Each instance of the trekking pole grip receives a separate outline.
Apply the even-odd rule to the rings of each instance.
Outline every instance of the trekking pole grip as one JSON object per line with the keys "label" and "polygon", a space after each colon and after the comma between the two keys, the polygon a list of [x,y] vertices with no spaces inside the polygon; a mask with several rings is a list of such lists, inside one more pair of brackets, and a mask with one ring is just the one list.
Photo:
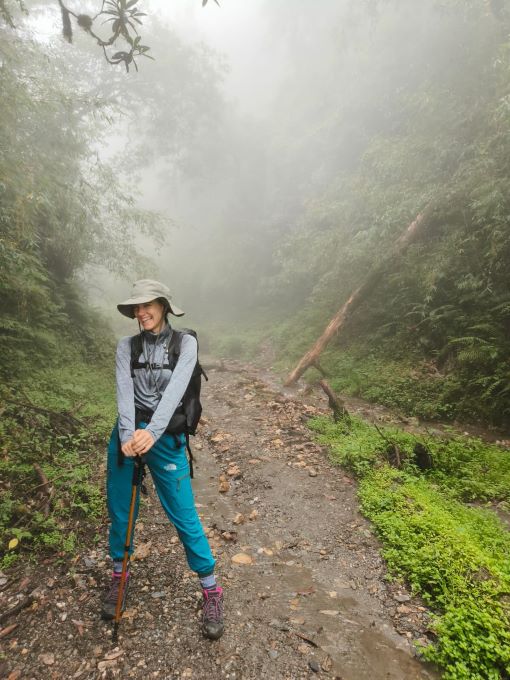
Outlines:
{"label": "trekking pole grip", "polygon": [[142,476],[144,463],[139,455],[136,455],[134,462],[132,482],[132,486],[139,487],[142,480]]}

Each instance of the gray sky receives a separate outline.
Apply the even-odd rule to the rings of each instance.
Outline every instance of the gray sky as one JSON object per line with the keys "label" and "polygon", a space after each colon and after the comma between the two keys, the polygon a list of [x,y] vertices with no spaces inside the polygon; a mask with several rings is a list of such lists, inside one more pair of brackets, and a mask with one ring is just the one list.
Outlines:
{"label": "gray sky", "polygon": [[140,0],[140,8],[146,7],[149,13],[155,10],[170,23],[177,33],[192,41],[203,41],[211,47],[225,54],[231,70],[225,84],[227,93],[237,102],[241,110],[265,113],[272,99],[283,71],[284,57],[278,45],[277,37],[269,28],[265,20],[265,12],[266,0],[220,0],[221,7],[217,6],[213,0],[209,0],[207,6],[203,8],[200,0]]}

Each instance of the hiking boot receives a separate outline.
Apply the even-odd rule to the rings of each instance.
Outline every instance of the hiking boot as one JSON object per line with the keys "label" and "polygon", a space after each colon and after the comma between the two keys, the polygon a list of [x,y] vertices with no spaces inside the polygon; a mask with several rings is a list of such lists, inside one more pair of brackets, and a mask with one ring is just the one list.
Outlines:
{"label": "hiking boot", "polygon": [[[121,579],[121,574],[114,573],[112,576],[112,581],[109,589],[102,602],[101,613],[101,618],[105,620],[110,620],[115,618],[115,615]],[[124,613],[129,583],[129,574],[128,572],[124,585],[121,609]]]}
{"label": "hiking boot", "polygon": [[209,639],[216,640],[220,638],[224,631],[223,608],[223,590],[220,586],[213,589],[203,589],[203,606],[202,629],[203,634]]}

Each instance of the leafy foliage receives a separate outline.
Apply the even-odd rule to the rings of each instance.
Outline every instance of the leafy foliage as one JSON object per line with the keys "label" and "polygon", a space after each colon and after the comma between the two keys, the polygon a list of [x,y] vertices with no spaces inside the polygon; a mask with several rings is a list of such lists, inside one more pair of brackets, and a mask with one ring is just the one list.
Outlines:
{"label": "leafy foliage", "polygon": [[480,510],[468,509],[436,492],[423,480],[410,479],[389,468],[383,468],[370,474],[362,481],[359,493],[364,513],[372,520],[384,544],[383,553],[392,572],[406,578],[414,591],[441,611],[442,615],[435,620],[434,629],[439,638],[438,644],[422,651],[425,657],[440,664],[445,670],[443,677],[448,680],[493,678],[497,680],[510,672],[510,614],[506,597],[510,586],[509,558],[510,554],[510,538],[496,518]]}
{"label": "leafy foliage", "polygon": [[107,344],[107,324],[97,313],[95,319],[96,330],[91,333],[94,313],[87,310],[86,301],[78,283],[78,275],[86,265],[101,265],[119,273],[139,261],[129,235],[151,229],[153,233],[158,234],[159,218],[135,207],[135,200],[121,186],[112,168],[98,160],[91,146],[91,135],[97,136],[102,124],[93,118],[99,104],[92,95],[76,91],[73,68],[46,61],[39,48],[24,41],[21,51],[17,41],[6,39],[2,44],[2,66],[0,70],[0,85],[3,95],[0,105],[0,281],[2,291],[2,314],[0,320],[0,334],[4,348],[0,362],[0,376],[10,377],[38,360],[60,354],[62,360],[80,347],[82,352],[101,353]]}
{"label": "leafy foliage", "polygon": [[[94,524],[104,516],[104,502],[100,481],[104,473],[101,461],[105,444],[104,433],[114,420],[115,410],[112,375],[96,358],[93,372],[88,365],[77,361],[74,366],[63,369],[34,373],[29,388],[20,383],[2,387],[2,415],[0,430],[2,445],[0,460],[1,495],[0,510],[0,552],[3,567],[10,566],[20,555],[37,556],[43,553],[73,553],[85,540],[90,542]],[[47,482],[42,481],[40,470]]]}
{"label": "leafy foliage", "polygon": [[[461,500],[509,500],[510,480],[510,452],[483,443],[479,440],[452,436],[444,439],[427,436],[425,442],[432,456],[434,467],[422,474],[413,462],[412,452],[417,441],[424,441],[423,435],[414,435],[392,428],[377,428],[352,415],[349,422],[334,423],[326,418],[317,418],[310,423],[322,442],[330,446],[332,458],[354,472],[360,478],[359,495],[364,514],[372,521],[383,543],[383,553],[392,577],[405,578],[415,592],[439,612],[432,627],[439,640],[420,652],[444,668],[444,678],[451,680],[477,680],[506,677],[510,669],[510,611],[508,607],[508,590],[510,586],[510,536],[493,512],[479,508],[466,507]],[[387,464],[388,441],[398,446],[402,456],[403,468],[396,470]]]}
{"label": "leafy foliage", "polygon": [[[499,446],[485,443],[478,438],[463,436],[453,433],[445,433],[442,437],[437,434],[414,434],[395,427],[375,427],[357,417],[351,416],[349,424],[343,423],[336,424],[326,418],[319,418],[310,422],[311,428],[320,433],[320,439],[331,447],[337,461],[356,472],[360,476],[387,460],[388,441],[398,447],[405,472],[424,477],[444,494],[462,501],[510,501],[510,451]],[[417,469],[414,457],[414,450],[417,443],[421,444],[429,451],[432,461],[432,468],[422,473]]]}

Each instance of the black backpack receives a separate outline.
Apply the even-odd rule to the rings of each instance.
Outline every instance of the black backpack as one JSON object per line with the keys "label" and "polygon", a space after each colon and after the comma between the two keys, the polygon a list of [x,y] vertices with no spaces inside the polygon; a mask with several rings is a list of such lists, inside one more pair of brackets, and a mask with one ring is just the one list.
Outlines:
{"label": "black backpack", "polygon": [[[195,435],[202,411],[200,399],[202,375],[207,380],[209,379],[200,364],[197,355],[197,360],[191,377],[182,399],[181,405],[176,409],[167,426],[165,432],[172,435],[185,434],[190,466],[190,476],[193,477],[193,457],[190,446],[189,435]],[[163,368],[174,370],[180,355],[182,339],[185,335],[192,335],[198,341],[196,332],[190,329],[177,330],[173,329],[168,347],[168,363],[164,363]],[[146,369],[146,363],[138,361],[142,351],[142,336],[138,334],[131,338],[131,377],[134,377],[134,371],[138,369]],[[136,416],[137,422],[152,417],[152,413],[137,411]]]}

